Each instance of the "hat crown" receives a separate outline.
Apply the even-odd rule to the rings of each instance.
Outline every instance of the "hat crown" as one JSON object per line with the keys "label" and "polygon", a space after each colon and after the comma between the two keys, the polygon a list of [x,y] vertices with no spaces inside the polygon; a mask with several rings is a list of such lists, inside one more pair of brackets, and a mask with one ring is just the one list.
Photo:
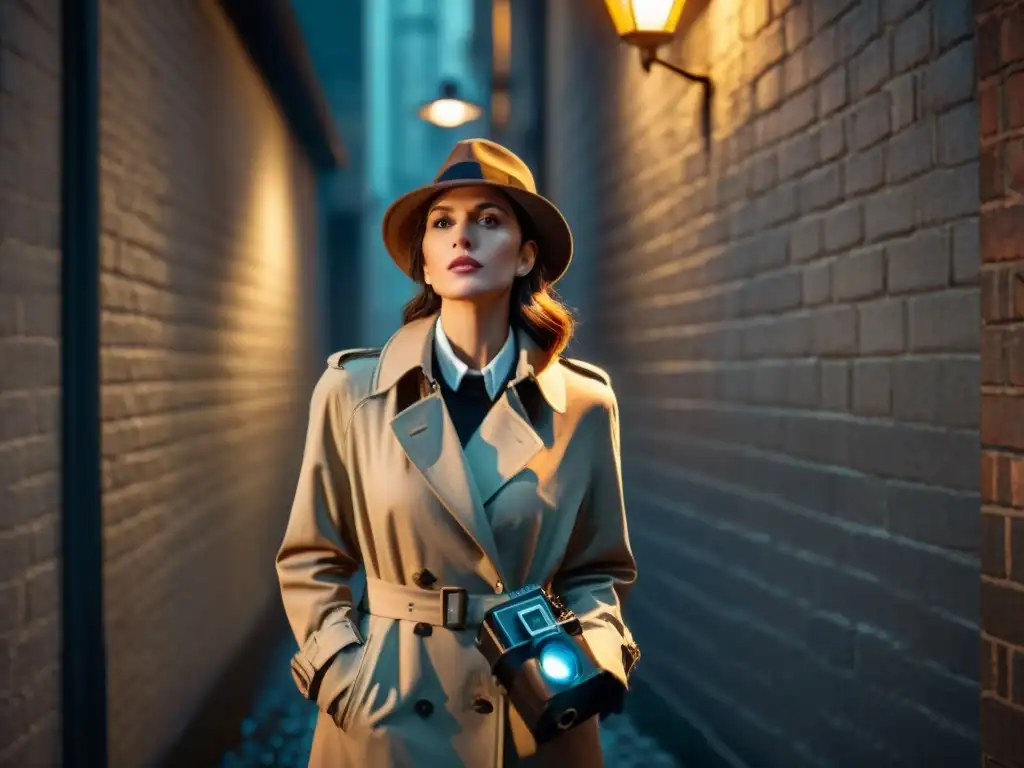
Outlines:
{"label": "hat crown", "polygon": [[524,161],[504,146],[485,139],[467,139],[458,142],[435,177],[435,183],[457,179],[469,181],[476,179],[514,185],[535,195],[537,191],[534,176]]}

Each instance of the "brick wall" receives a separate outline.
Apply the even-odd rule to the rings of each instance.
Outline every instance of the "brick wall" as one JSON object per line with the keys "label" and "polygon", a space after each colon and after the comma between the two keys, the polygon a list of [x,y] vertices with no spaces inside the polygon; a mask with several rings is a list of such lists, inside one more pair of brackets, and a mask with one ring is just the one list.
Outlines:
{"label": "brick wall", "polygon": [[176,0],[157,3],[103,0],[101,69],[103,474],[106,560],[106,625],[109,654],[111,766],[147,765],[165,750],[268,605],[278,601],[272,560],[282,534],[299,461],[309,393],[323,363],[314,345],[315,199],[313,171],[291,138],[274,103],[215,4]]}
{"label": "brick wall", "polygon": [[981,201],[981,307],[983,328],[981,351],[982,401],[981,405],[982,583],[982,660],[981,669],[982,699],[981,729],[983,753],[1000,761],[988,765],[1024,765],[1024,395],[1024,203],[1024,2],[977,2]]}
{"label": "brick wall", "polygon": [[0,0],[0,369],[0,766],[53,765],[58,740],[59,646],[60,634],[57,555],[60,478],[59,400],[60,184],[60,4],[30,0]]}
{"label": "brick wall", "polygon": [[[621,403],[627,500],[640,576],[629,613],[643,651],[637,688],[748,766],[971,765],[978,760],[979,549],[978,476],[979,347],[978,140],[973,12],[970,3],[911,0],[717,0],[689,5],[696,13],[663,57],[715,78],[713,152],[705,156],[699,137],[700,89],[660,68],[644,74],[635,51],[618,44],[601,3],[569,0],[552,10],[549,157],[554,197],[564,205],[582,247],[567,284],[583,296],[589,331],[581,352],[610,369]],[[992,422],[1014,440],[1008,404]]]}

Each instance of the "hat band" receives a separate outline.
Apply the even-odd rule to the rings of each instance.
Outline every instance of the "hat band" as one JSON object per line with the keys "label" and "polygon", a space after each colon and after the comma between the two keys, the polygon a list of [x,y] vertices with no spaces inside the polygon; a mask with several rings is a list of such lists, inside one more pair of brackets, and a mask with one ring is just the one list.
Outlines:
{"label": "hat band", "polygon": [[526,190],[526,186],[518,179],[508,174],[489,168],[485,168],[482,164],[472,161],[465,161],[452,164],[435,178],[435,183],[454,181],[488,181],[511,185]]}

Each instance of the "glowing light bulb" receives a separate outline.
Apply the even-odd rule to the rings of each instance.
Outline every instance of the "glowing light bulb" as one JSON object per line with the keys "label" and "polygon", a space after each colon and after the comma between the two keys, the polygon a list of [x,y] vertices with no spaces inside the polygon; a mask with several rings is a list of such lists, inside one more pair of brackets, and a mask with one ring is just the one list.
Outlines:
{"label": "glowing light bulb", "polygon": [[576,658],[572,650],[560,644],[551,643],[542,649],[539,656],[540,667],[544,675],[553,682],[564,683],[571,681],[578,675],[578,666]]}

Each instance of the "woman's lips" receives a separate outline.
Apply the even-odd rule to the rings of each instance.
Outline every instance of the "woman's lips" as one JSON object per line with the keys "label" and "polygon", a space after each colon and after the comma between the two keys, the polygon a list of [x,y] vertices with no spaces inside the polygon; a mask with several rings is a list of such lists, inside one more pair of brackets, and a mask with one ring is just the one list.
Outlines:
{"label": "woman's lips", "polygon": [[482,265],[473,258],[466,256],[460,256],[453,260],[449,266],[449,270],[458,273],[469,273],[481,268]]}

